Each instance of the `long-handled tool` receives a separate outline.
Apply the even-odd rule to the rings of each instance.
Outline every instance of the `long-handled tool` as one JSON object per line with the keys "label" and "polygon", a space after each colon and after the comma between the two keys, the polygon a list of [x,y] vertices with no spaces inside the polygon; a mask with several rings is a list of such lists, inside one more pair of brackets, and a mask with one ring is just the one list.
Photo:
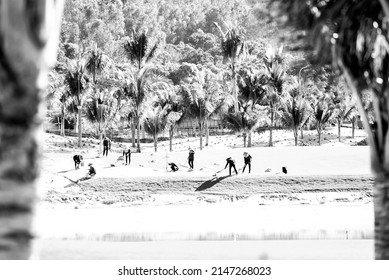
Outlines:
{"label": "long-handled tool", "polygon": [[223,171],[224,169],[225,168],[222,169],[218,171],[214,174],[212,175],[215,177],[217,177],[217,174]]}

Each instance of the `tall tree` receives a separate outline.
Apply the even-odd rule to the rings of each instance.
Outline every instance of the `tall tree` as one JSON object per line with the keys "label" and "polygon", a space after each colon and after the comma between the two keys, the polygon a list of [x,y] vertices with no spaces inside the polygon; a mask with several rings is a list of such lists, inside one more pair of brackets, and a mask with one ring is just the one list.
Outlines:
{"label": "tall tree", "polygon": [[284,99],[285,91],[286,93],[285,87],[288,82],[288,78],[286,73],[282,65],[276,60],[271,60],[265,64],[265,72],[267,76],[267,81],[266,102],[269,108],[270,116],[270,125],[269,129],[270,131],[269,142],[269,146],[273,146],[273,139],[272,139],[275,120],[275,116],[278,111],[278,109],[282,104]]}
{"label": "tall tree", "polygon": [[155,95],[153,102],[153,106],[158,106],[164,109],[166,113],[166,124],[169,129],[169,150],[172,151],[174,131],[178,123],[180,123],[185,118],[184,109],[185,107],[183,103],[182,97],[177,94],[179,87],[175,87],[164,82],[162,87],[161,85]]}
{"label": "tall tree", "polygon": [[219,30],[222,37],[220,46],[221,46],[222,55],[226,61],[230,60],[231,62],[230,66],[231,70],[232,91],[232,95],[235,99],[234,110],[238,113],[238,103],[236,77],[236,66],[238,58],[245,52],[245,44],[243,34],[236,28],[230,28],[224,33],[222,29],[217,23],[215,23]]}
{"label": "tall tree", "polygon": [[0,61],[0,134],[1,143],[0,150],[1,157],[0,166],[0,178],[1,182],[0,193],[0,259],[28,259],[31,253],[33,236],[32,226],[36,196],[36,186],[40,167],[41,145],[38,135],[42,122],[42,91],[46,85],[49,68],[55,64],[63,1],[51,1],[2,1],[0,7],[1,28]]}
{"label": "tall tree", "polygon": [[[254,129],[258,122],[248,121],[249,120],[259,120],[249,115],[254,112],[257,105],[262,105],[266,103],[266,92],[268,81],[267,76],[261,71],[245,66],[238,70],[238,83],[237,81],[239,92],[238,98],[239,106],[239,113],[246,116],[242,116],[242,121],[241,123],[244,127],[245,123],[244,119],[247,119],[246,124],[253,124],[248,128],[243,129],[245,134],[248,134],[248,141],[247,146],[251,148],[251,136]],[[232,127],[236,131],[242,130],[242,127]]]}
{"label": "tall tree", "polygon": [[[96,100],[97,108],[97,120],[102,121],[104,117],[103,114],[104,113],[103,96],[99,96],[99,91],[97,87],[98,77],[108,70],[111,65],[110,58],[105,54],[104,54],[102,50],[98,48],[95,42],[92,47],[88,48],[85,56],[85,66],[88,73],[92,75],[92,79],[94,90],[94,99]],[[99,155],[102,151],[103,134],[105,134],[105,125],[99,123],[99,128],[102,128],[102,130],[98,129],[99,137]]]}
{"label": "tall tree", "polygon": [[152,110],[148,110],[143,116],[143,125],[146,132],[147,133],[153,137],[154,145],[154,149],[156,153],[157,151],[158,135],[163,132],[166,127],[167,123],[167,115],[168,115],[165,109],[158,105],[153,107],[152,106]]}
{"label": "tall tree", "polygon": [[211,115],[216,112],[222,107],[224,97],[221,94],[218,83],[215,76],[207,69],[199,67],[200,69],[193,65],[191,67],[193,75],[186,78],[184,82],[181,83],[180,88],[180,92],[183,97],[183,102],[186,108],[185,113],[188,116],[196,118],[199,126],[200,142],[200,149],[203,149],[203,136],[205,125]]}
{"label": "tall tree", "polygon": [[86,100],[86,90],[88,86],[89,80],[86,69],[85,65],[85,61],[82,59],[75,60],[69,60],[67,65],[67,69],[65,75],[65,82],[68,93],[72,97],[78,113],[76,122],[78,127],[78,147],[81,147],[82,137],[82,112],[85,100]]}
{"label": "tall tree", "polygon": [[283,124],[287,126],[292,128],[294,136],[295,142],[295,146],[299,145],[298,144],[298,133],[301,128],[308,120],[312,112],[309,102],[300,94],[300,90],[299,86],[291,89],[289,94],[281,108],[282,112],[282,118]]}
{"label": "tall tree", "polygon": [[141,121],[140,123],[142,113],[141,108],[145,100],[146,92],[145,87],[147,83],[148,76],[149,70],[147,70],[149,64],[154,57],[158,48],[159,42],[152,42],[151,38],[148,35],[147,31],[136,31],[135,28],[132,32],[131,37],[126,40],[124,44],[124,49],[126,54],[128,58],[135,66],[137,70],[135,76],[135,82],[133,83],[132,90],[133,90],[132,95],[134,98],[134,119],[137,126],[137,151],[140,152],[140,129]]}
{"label": "tall tree", "polygon": [[318,99],[314,105],[313,112],[313,118],[315,122],[315,126],[318,134],[318,144],[320,147],[321,143],[321,135],[322,131],[330,120],[333,115],[334,111],[334,106],[331,102],[329,97],[324,95]]}

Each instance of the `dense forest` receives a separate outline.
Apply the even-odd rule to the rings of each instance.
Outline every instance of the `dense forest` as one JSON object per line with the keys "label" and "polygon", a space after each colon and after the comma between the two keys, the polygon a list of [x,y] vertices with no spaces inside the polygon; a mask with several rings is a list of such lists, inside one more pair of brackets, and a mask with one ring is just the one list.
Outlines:
{"label": "dense forest", "polygon": [[[326,65],[310,64],[309,53],[301,50],[298,39],[299,33],[277,25],[266,16],[268,1],[208,0],[161,0],[157,1],[139,0],[66,0],[57,63],[49,78],[50,83],[46,95],[48,103],[47,121],[58,125],[61,134],[65,136],[65,128],[74,129],[79,135],[79,146],[82,141],[82,132],[88,132],[101,138],[108,130],[130,128],[133,146],[140,152],[140,129],[144,129],[154,140],[156,151],[158,135],[163,131],[168,131],[171,144],[177,124],[186,119],[195,119],[199,130],[201,150],[208,142],[208,121],[215,117],[226,127],[243,135],[244,145],[251,146],[251,135],[261,129],[270,129],[269,146],[272,146],[272,129],[277,126],[290,129],[294,133],[295,145],[299,145],[304,129],[317,129],[319,146],[322,131],[328,124],[337,124],[340,142],[342,122],[349,121],[354,126],[358,117],[355,103],[343,80]],[[367,110],[370,106],[370,93],[366,92],[363,102]],[[205,144],[202,136],[206,136]]]}

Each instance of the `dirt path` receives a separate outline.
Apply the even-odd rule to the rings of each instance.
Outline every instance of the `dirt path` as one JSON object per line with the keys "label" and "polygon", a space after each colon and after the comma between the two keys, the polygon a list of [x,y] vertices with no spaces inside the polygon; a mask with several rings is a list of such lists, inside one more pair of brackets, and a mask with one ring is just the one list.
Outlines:
{"label": "dirt path", "polygon": [[[179,205],[189,199],[192,203],[197,201],[215,203],[215,202],[245,200],[255,197],[258,201],[269,200],[290,200],[299,200],[303,194],[322,193],[353,193],[358,194],[356,199],[371,199],[373,180],[370,176],[295,176],[284,176],[278,175],[270,176],[241,175],[232,177],[226,176],[217,178],[201,177],[194,178],[186,177],[175,177],[145,178],[95,178],[78,185],[74,184],[62,189],[50,189],[42,200],[49,204],[76,204],[81,207],[96,207],[104,205],[125,206],[136,205],[140,203],[150,203],[154,204],[163,203],[163,199],[167,196],[173,197],[168,203]],[[350,201],[350,198],[343,198],[338,195],[337,200],[345,202]]]}

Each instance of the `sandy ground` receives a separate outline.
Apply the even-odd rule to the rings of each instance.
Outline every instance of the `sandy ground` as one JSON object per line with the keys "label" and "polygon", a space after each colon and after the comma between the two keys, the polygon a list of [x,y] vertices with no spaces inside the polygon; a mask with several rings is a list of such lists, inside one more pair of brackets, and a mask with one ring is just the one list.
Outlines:
{"label": "sandy ground", "polygon": [[[266,147],[268,136],[264,133],[254,137],[254,147],[242,148],[242,138],[237,136],[215,136],[210,138],[210,145],[199,151],[197,138],[175,140],[174,152],[167,152],[167,143],[160,143],[158,152],[154,152],[152,144],[142,145],[142,153],[133,153],[130,166],[126,166],[119,158],[124,147],[122,143],[114,143],[108,157],[98,157],[98,144],[96,140],[86,138],[83,149],[75,149],[75,139],[46,134],[44,150],[42,178],[38,190],[41,201],[37,210],[36,230],[38,235],[39,258],[46,259],[68,258],[75,259],[160,258],[155,254],[169,242],[173,242],[172,252],[167,256],[174,259],[195,259],[220,257],[216,250],[208,256],[198,250],[196,255],[185,253],[181,250],[182,246],[204,246],[207,242],[216,248],[223,242],[236,241],[240,249],[230,249],[229,258],[252,258],[291,259],[295,258],[336,259],[341,256],[347,259],[372,259],[373,214],[372,199],[372,177],[369,164],[369,148],[365,146],[352,146],[365,138],[363,131],[357,129],[356,138],[345,137],[341,143],[336,140],[335,129],[325,131],[324,144],[320,147],[315,144],[315,132],[305,132],[304,146],[294,147],[292,133],[288,131],[275,131],[275,147]],[[300,246],[292,241],[313,240],[347,242],[330,248],[345,248],[346,253],[333,253],[313,254],[302,248],[293,254],[283,254],[274,243],[278,240],[289,241],[289,246]],[[243,151],[249,152],[253,158],[252,174],[241,174],[230,177],[224,168],[225,158],[231,156],[236,160],[238,169],[243,168]],[[87,166],[75,171],[71,157],[77,153],[83,154],[86,164],[92,161],[98,172],[93,179],[77,184],[71,182],[84,176]],[[186,161],[189,146],[195,149],[195,170],[189,173]],[[246,244],[256,241],[267,249],[244,254]],[[136,253],[130,255],[125,252],[112,253],[116,241]],[[360,242],[364,248],[359,255],[351,254],[350,242]],[[166,163],[173,161],[180,166],[179,172],[167,172]],[[156,246],[154,250],[140,250],[144,244]],[[281,172],[282,166],[288,167],[288,175]],[[85,240],[92,243],[96,250],[89,248]],[[215,171],[223,170],[214,178]],[[344,136],[351,132],[343,129]]]}

